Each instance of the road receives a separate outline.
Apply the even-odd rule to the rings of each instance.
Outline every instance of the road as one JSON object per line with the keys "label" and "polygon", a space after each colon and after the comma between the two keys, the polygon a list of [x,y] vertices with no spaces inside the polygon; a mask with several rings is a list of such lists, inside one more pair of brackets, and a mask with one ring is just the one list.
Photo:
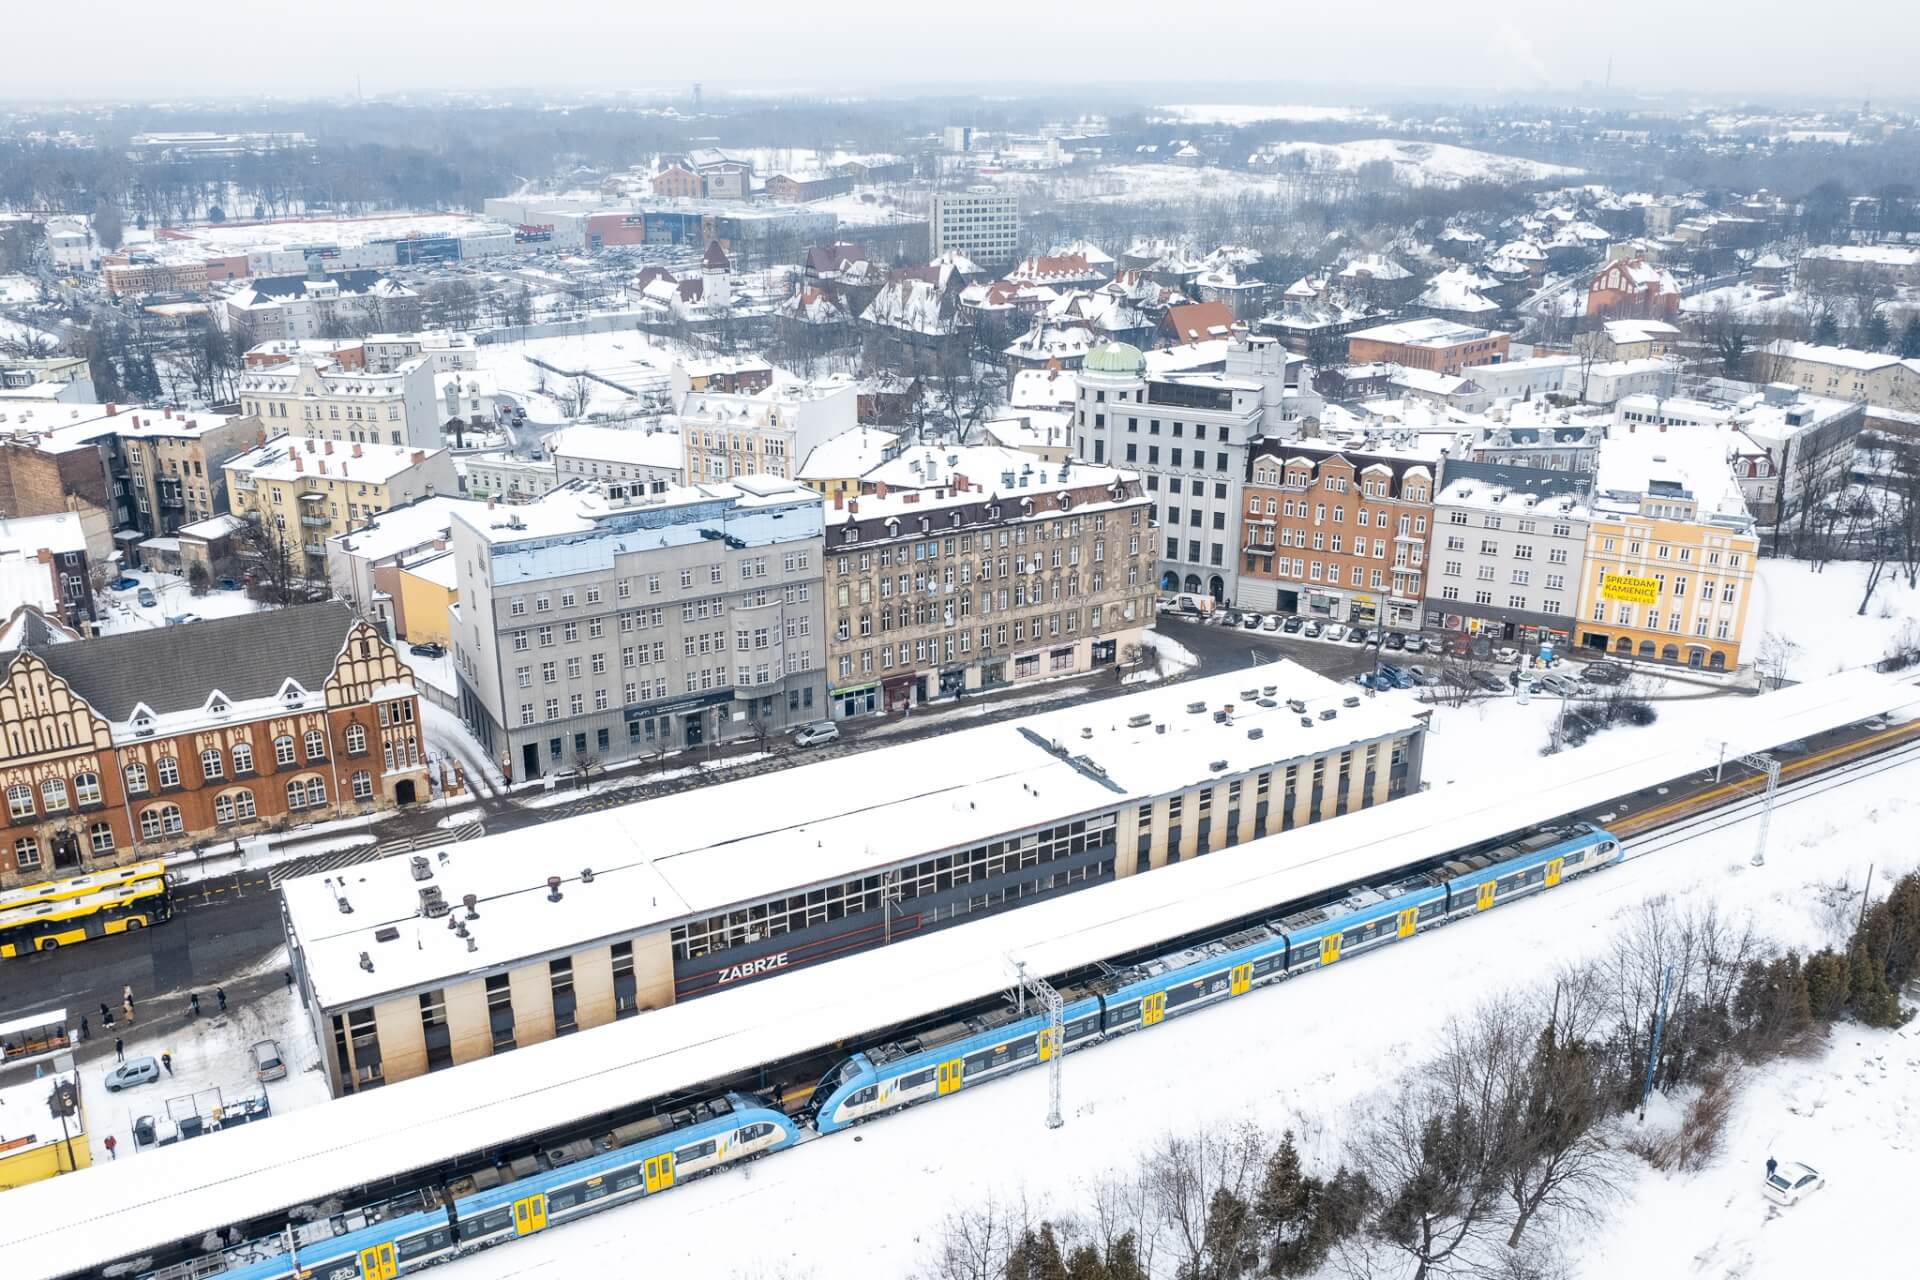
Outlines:
{"label": "road", "polygon": [[[5,962],[0,1021],[60,1006],[96,1017],[101,1001],[116,1007],[122,985],[132,984],[137,999],[160,999],[170,1009],[183,1008],[188,991],[238,983],[283,943],[277,898],[263,869],[196,883],[177,901],[175,920],[164,926]],[[635,770],[631,786],[589,792],[573,803],[531,809],[508,796],[473,797],[487,835],[518,830],[663,794],[950,732],[954,722],[935,712],[908,727],[892,718],[844,722],[842,740],[801,753],[782,741],[770,757],[687,777],[653,781]],[[1197,675],[1239,669],[1286,657],[1339,681],[1372,667],[1372,652],[1361,647],[1163,618],[1159,630],[1195,654]],[[1020,700],[981,713],[975,706],[961,723],[970,728],[1116,695],[1125,689],[1105,675],[1078,679],[1044,704]],[[433,831],[444,812],[422,808],[370,826],[382,841]],[[738,756],[756,755],[755,743],[740,743],[730,749]],[[352,860],[351,855],[333,854],[329,865]]]}

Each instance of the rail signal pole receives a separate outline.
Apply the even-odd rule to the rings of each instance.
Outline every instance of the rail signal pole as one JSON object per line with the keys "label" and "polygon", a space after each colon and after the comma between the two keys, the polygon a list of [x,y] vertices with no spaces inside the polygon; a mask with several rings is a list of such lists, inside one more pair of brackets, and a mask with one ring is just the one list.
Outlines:
{"label": "rail signal pole", "polygon": [[1049,1048],[1047,1061],[1049,1080],[1049,1109],[1047,1124],[1049,1128],[1063,1127],[1062,1102],[1062,1062],[1065,1051],[1063,1003],[1057,990],[1043,979],[1028,974],[1024,960],[1015,963],[1021,1011],[1024,1012],[1026,994],[1030,993],[1045,1006],[1049,1021]]}
{"label": "rail signal pole", "polygon": [[1765,866],[1765,854],[1769,837],[1771,816],[1774,809],[1780,769],[1779,761],[1765,753],[1756,753],[1740,757],[1740,763],[1765,773],[1766,781],[1756,849],[1751,861],[1754,866]]}

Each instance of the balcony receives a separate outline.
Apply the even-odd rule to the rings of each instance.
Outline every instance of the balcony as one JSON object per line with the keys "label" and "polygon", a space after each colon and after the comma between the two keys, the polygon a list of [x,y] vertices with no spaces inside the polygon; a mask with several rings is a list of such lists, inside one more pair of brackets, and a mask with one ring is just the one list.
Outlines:
{"label": "balcony", "polygon": [[331,517],[326,515],[316,515],[304,514],[299,517],[299,523],[304,527],[320,529],[330,528],[332,521]]}
{"label": "balcony", "polygon": [[325,542],[306,542],[302,544],[302,551],[309,557],[324,560],[326,552]]}

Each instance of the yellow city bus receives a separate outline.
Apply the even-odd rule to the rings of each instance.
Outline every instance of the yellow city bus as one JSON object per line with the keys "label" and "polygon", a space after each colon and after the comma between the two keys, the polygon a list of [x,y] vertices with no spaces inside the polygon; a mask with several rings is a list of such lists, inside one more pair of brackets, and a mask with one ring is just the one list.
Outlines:
{"label": "yellow city bus", "polygon": [[96,937],[162,923],[171,916],[170,886],[162,862],[150,861],[102,872],[0,892],[0,958],[53,949]]}

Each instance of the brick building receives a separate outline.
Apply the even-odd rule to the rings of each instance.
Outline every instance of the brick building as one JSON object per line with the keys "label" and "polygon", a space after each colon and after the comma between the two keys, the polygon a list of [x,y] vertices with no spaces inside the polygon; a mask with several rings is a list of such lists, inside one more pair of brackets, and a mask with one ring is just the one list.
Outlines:
{"label": "brick building", "polygon": [[1419,629],[1431,530],[1436,465],[1423,458],[1338,451],[1296,442],[1264,442],[1251,456],[1240,517],[1241,603],[1330,621]]}
{"label": "brick building", "polygon": [[1380,325],[1347,333],[1348,362],[1354,364],[1385,362],[1438,373],[1459,374],[1467,366],[1503,362],[1508,356],[1511,338],[1505,333],[1440,318],[1424,318]]}
{"label": "brick building", "polygon": [[209,839],[230,839],[284,826],[287,820],[324,820],[426,799],[427,772],[413,673],[379,632],[342,603],[329,602],[84,641],[25,648],[0,656],[0,785],[8,804],[0,835],[0,885],[133,861]]}

